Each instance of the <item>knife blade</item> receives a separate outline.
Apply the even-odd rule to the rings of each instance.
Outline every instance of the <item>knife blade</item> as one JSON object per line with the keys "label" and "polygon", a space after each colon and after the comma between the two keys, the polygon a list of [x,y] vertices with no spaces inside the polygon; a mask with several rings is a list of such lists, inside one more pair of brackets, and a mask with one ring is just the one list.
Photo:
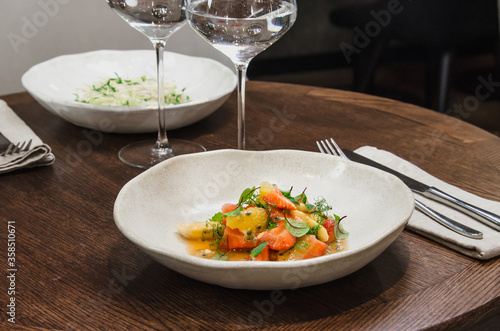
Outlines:
{"label": "knife blade", "polygon": [[365,164],[374,167],[392,174],[400,179],[414,192],[441,203],[445,204],[462,212],[485,224],[498,231],[500,231],[500,216],[462,201],[434,187],[427,185],[387,167],[361,155],[351,151],[343,149],[348,158],[356,162]]}

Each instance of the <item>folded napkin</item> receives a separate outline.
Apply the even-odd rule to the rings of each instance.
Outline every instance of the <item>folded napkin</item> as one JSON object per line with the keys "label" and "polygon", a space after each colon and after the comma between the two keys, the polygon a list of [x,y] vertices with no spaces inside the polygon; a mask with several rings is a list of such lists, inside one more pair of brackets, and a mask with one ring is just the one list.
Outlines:
{"label": "folded napkin", "polygon": [[[418,194],[414,194],[416,198],[429,207],[446,216],[483,233],[483,239],[471,239],[454,232],[438,223],[419,211],[415,210],[407,226],[407,228],[428,238],[463,254],[478,259],[486,260],[500,255],[500,232],[499,232],[475,219],[452,208],[427,198]],[[430,186],[433,186],[459,199],[498,215],[500,215],[500,202],[485,199],[465,191],[440,180],[436,178],[409,162],[398,157],[392,153],[368,146],[364,146],[356,150],[355,152]]]}
{"label": "folded napkin", "polygon": [[31,146],[29,150],[10,155],[0,156],[0,174],[16,170],[16,169],[50,165],[55,161],[55,158],[51,151],[50,147],[42,142],[40,138],[25,124],[3,100],[0,100],[0,132],[10,141],[14,143],[32,141]]}

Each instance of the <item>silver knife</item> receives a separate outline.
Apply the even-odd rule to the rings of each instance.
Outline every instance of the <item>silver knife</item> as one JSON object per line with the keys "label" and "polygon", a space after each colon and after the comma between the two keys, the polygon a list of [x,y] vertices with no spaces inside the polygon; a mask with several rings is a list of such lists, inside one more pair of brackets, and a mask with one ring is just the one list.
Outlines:
{"label": "silver knife", "polygon": [[352,160],[361,163],[369,165],[390,173],[402,180],[411,190],[424,196],[447,205],[460,211],[474,218],[500,232],[500,216],[462,201],[434,187],[422,183],[374,161],[351,151],[343,150],[346,155]]}

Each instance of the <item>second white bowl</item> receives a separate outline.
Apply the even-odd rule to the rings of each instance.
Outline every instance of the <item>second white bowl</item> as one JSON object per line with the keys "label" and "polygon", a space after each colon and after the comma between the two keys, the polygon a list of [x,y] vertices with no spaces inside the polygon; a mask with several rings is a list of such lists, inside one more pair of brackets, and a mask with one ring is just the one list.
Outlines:
{"label": "second white bowl", "polygon": [[[117,73],[120,77],[132,79],[143,76],[156,77],[156,62],[154,50],[131,50],[127,51],[111,50],[101,50],[85,53],[60,56],[33,66],[22,76],[22,84],[31,95],[49,111],[76,125],[105,132],[128,133],[138,133],[155,132],[158,128],[157,108],[153,106],[147,107],[107,106],[83,103],[75,101],[75,95],[83,86],[114,77]],[[190,96],[191,102],[175,105],[168,105],[166,114],[167,131],[195,123],[217,110],[226,100],[236,87],[237,82],[236,73],[219,62],[206,58],[188,56],[170,52],[164,52],[164,76],[166,82],[173,82],[180,88],[186,88],[185,93]]]}

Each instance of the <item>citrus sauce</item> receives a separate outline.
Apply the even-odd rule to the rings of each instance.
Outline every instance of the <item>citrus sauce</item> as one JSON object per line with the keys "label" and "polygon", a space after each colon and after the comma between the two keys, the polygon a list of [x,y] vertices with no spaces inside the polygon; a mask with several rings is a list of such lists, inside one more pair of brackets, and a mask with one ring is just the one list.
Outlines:
{"label": "citrus sauce", "polygon": [[[190,255],[207,259],[211,259],[216,255],[215,248],[215,242],[211,240],[191,240],[185,239],[187,246],[187,251]],[[226,253],[227,257],[226,261],[238,261],[247,260],[250,254],[251,250],[232,250]],[[347,243],[346,239],[342,239],[333,242],[328,245],[325,255],[337,253],[343,251],[347,249]]]}

